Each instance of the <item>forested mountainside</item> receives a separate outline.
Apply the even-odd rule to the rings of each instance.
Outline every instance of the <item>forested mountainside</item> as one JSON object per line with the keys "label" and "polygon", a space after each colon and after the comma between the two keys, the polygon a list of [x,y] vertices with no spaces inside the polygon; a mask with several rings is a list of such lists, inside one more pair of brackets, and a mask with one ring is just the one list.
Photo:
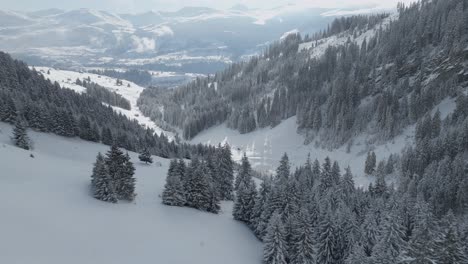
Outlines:
{"label": "forested mountainside", "polygon": [[[153,130],[144,128],[135,121],[131,121],[122,114],[118,114],[109,106],[104,106],[100,99],[106,98],[118,101],[126,106],[126,102],[110,93],[103,93],[101,89],[90,83],[86,84],[91,88],[91,93],[80,94],[70,89],[62,89],[58,83],[53,84],[36,71],[30,69],[23,62],[12,59],[8,54],[0,52],[0,121],[12,123],[17,121],[26,122],[30,128],[43,132],[48,132],[67,137],[79,137],[86,140],[103,143],[110,146],[114,141],[121,147],[131,151],[138,151],[146,147],[151,153],[164,157],[189,157],[193,154],[202,154],[211,150],[201,145],[194,147],[184,144],[178,144],[174,141],[170,142],[164,135],[158,136]],[[94,98],[98,93],[102,98]]]}
{"label": "forested mountainside", "polygon": [[[466,70],[468,51],[468,2],[461,0],[444,1],[424,1],[408,6],[399,5],[398,14],[376,16],[365,19],[361,16],[337,20],[321,35],[330,38],[320,39],[316,36],[304,39],[295,33],[272,45],[260,56],[254,57],[247,62],[234,64],[224,71],[206,78],[201,78],[164,96],[157,91],[147,90],[142,96],[139,104],[147,108],[153,118],[161,118],[169,124],[183,129],[184,138],[190,139],[205,129],[226,121],[228,126],[245,134],[259,128],[278,125],[282,120],[297,115],[298,129],[310,139],[318,137],[330,147],[340,146],[356,135],[364,132],[375,136],[375,140],[388,140],[399,134],[404,127],[415,123],[444,98],[458,96],[466,85],[468,78]],[[333,39],[342,38],[348,36],[344,44],[334,43]],[[155,93],[159,94],[159,100],[151,96]],[[332,43],[325,47],[321,43]]]}

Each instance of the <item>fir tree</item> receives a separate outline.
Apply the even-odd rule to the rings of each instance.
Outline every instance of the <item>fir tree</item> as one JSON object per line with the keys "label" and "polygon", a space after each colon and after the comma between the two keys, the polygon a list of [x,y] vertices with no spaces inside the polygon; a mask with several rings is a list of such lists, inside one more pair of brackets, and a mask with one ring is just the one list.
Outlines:
{"label": "fir tree", "polygon": [[284,227],[279,214],[275,213],[272,217],[268,225],[268,231],[265,237],[264,242],[265,243],[264,250],[264,264],[286,264],[287,252],[287,245],[285,239],[285,232]]}
{"label": "fir tree", "polygon": [[219,185],[219,192],[221,195],[220,200],[233,200],[234,176],[234,165],[231,152],[230,146],[227,144],[222,147],[218,147],[217,166],[216,175],[215,177]]}
{"label": "fir tree", "polygon": [[117,198],[113,184],[112,180],[109,175],[108,172],[105,161],[103,157],[100,152],[97,156],[96,161],[94,165],[93,172],[91,178],[91,186],[93,197],[99,200],[107,202],[115,203],[117,202]]}
{"label": "fir tree", "polygon": [[181,180],[180,169],[180,163],[176,160],[171,160],[168,172],[166,179],[166,182],[162,196],[162,202],[167,205],[174,206],[184,206],[186,202],[184,188],[183,184]]}
{"label": "fir tree", "polygon": [[290,173],[290,165],[288,156],[285,152],[280,161],[280,165],[278,167],[276,171],[276,180],[278,181],[282,181],[286,182],[288,180]]}
{"label": "fir tree", "polygon": [[133,201],[136,196],[135,190],[135,186],[136,180],[134,176],[135,171],[135,167],[131,161],[128,152],[124,157],[123,170],[123,174],[120,182],[119,195],[120,199],[128,200],[129,201]]}
{"label": "fir tree", "polygon": [[253,224],[251,221],[255,204],[255,200],[257,193],[255,182],[250,177],[250,180],[244,179],[249,181],[248,182],[242,181],[241,182],[238,189],[236,193],[236,197],[233,209],[233,215],[234,219],[245,222],[249,225]]}
{"label": "fir tree", "polygon": [[335,245],[335,239],[334,241],[335,236],[333,228],[333,224],[327,215],[321,222],[319,229],[318,247],[317,254],[317,263],[330,264],[335,264],[335,251],[334,253]]}
{"label": "fir tree", "polygon": [[140,152],[139,159],[140,161],[145,162],[145,164],[151,163],[149,164],[153,163],[153,160],[151,155],[148,149],[148,148],[145,147],[141,153]]}
{"label": "fir tree", "polygon": [[235,180],[235,183],[234,190],[238,190],[240,184],[243,182],[244,186],[248,186],[251,178],[252,176],[252,170],[251,165],[246,155],[246,153],[244,153],[241,163],[241,167],[240,168],[237,176]]}
{"label": "fir tree", "polygon": [[13,132],[12,140],[15,145],[16,146],[23,149],[28,150],[30,149],[30,140],[27,134],[26,127],[23,120],[19,117],[16,122],[14,127]]}
{"label": "fir tree", "polygon": [[365,174],[370,175],[374,173],[377,164],[376,163],[376,156],[374,152],[372,151],[368,153],[365,163],[365,168],[364,170]]}
{"label": "fir tree", "polygon": [[302,209],[295,221],[295,227],[293,231],[293,254],[290,255],[291,260],[291,264],[314,264],[315,262],[314,237],[313,228],[310,220],[310,216],[306,209]]}

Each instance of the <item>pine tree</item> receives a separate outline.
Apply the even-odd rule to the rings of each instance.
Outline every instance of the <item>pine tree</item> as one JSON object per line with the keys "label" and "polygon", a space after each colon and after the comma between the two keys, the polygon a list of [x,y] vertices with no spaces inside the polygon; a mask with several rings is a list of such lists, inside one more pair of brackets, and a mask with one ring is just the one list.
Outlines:
{"label": "pine tree", "polygon": [[135,186],[136,180],[134,176],[135,171],[135,167],[131,161],[129,154],[127,153],[124,157],[123,170],[123,174],[120,183],[121,185],[119,189],[119,195],[120,199],[128,200],[129,201],[133,201],[136,196],[135,190]]}
{"label": "pine tree", "polygon": [[285,182],[288,180],[290,173],[290,165],[288,156],[285,152],[280,161],[280,165],[278,167],[276,171],[276,180],[279,181]]}
{"label": "pine tree", "polygon": [[335,264],[335,251],[334,253],[335,246],[335,242],[334,240],[335,236],[332,222],[329,218],[329,216],[324,216],[324,219],[321,221],[319,229],[318,247],[317,256],[317,263],[326,264]]}
{"label": "pine tree", "polygon": [[202,210],[207,211],[211,208],[212,200],[212,191],[207,173],[206,163],[195,158],[192,162],[189,168],[188,177],[185,185],[186,190],[187,206]]}
{"label": "pine tree", "polygon": [[313,229],[312,224],[311,226],[310,216],[307,210],[303,209],[298,215],[295,221],[296,221],[293,232],[293,254],[290,255],[291,260],[290,264],[314,264],[315,262],[314,238]]}
{"label": "pine tree", "polygon": [[374,249],[372,259],[374,263],[390,264],[397,263],[402,260],[402,253],[406,246],[404,239],[403,241],[404,234],[401,226],[398,220],[394,215],[396,214],[391,212],[383,224],[383,228],[382,232]]}
{"label": "pine tree", "polygon": [[185,195],[184,187],[180,176],[180,163],[176,160],[171,160],[168,172],[166,179],[166,182],[162,196],[162,202],[167,205],[174,206],[184,206],[186,202]]}
{"label": "pine tree", "polygon": [[221,196],[220,199],[223,200],[233,200],[234,195],[233,194],[234,189],[233,183],[234,185],[234,163],[232,157],[230,146],[227,144],[222,147],[218,147],[217,166],[216,175],[215,177],[219,185],[219,192]]}
{"label": "pine tree", "polygon": [[109,175],[104,158],[100,153],[98,153],[91,178],[91,186],[93,195],[96,199],[107,202],[115,203],[117,202],[117,198],[113,184],[112,180]]}
{"label": "pine tree", "polygon": [[113,184],[118,199],[122,199],[132,201],[136,197],[135,190],[135,182],[134,173],[135,169],[128,155],[124,155],[122,151],[114,143],[106,155],[105,162],[108,172],[110,178]]}
{"label": "pine tree", "polygon": [[365,162],[365,171],[364,169],[365,174],[370,175],[374,173],[376,166],[376,156],[374,152],[372,151],[370,152],[369,152]]}
{"label": "pine tree", "polygon": [[287,251],[287,247],[285,239],[285,232],[283,224],[281,220],[281,216],[276,212],[272,217],[268,225],[268,231],[264,241],[265,244],[264,249],[264,264],[286,264]]}
{"label": "pine tree", "polygon": [[250,225],[253,223],[251,221],[255,204],[255,200],[257,195],[256,184],[251,178],[246,185],[242,180],[236,193],[236,197],[233,209],[233,216],[235,220],[242,221]]}
{"label": "pine tree", "polygon": [[13,129],[13,133],[12,140],[15,145],[16,146],[23,149],[28,150],[30,149],[30,140],[27,134],[26,127],[22,118],[18,118],[15,124],[15,128]]}
{"label": "pine tree", "polygon": [[139,156],[139,160],[146,163],[146,164],[151,163],[149,164],[153,163],[153,160],[151,155],[148,149],[148,148],[145,147],[142,152],[141,152]]}
{"label": "pine tree", "polygon": [[266,229],[268,222],[268,220],[264,218],[267,207],[267,202],[268,196],[271,190],[271,179],[265,179],[260,185],[260,189],[256,198],[255,204],[250,222],[253,224],[252,228],[256,236],[262,241],[266,233]]}
{"label": "pine tree", "polygon": [[436,242],[436,249],[435,258],[438,264],[460,264],[468,262],[468,257],[466,256],[462,246],[458,231],[454,222],[454,215],[450,210],[445,217],[443,227],[445,227],[445,230],[443,230],[441,239]]}
{"label": "pine tree", "polygon": [[240,184],[242,183],[246,186],[248,186],[251,178],[252,176],[252,170],[251,165],[246,155],[246,153],[244,153],[241,163],[241,167],[240,168],[237,176],[235,180],[235,183],[234,190],[238,190]]}

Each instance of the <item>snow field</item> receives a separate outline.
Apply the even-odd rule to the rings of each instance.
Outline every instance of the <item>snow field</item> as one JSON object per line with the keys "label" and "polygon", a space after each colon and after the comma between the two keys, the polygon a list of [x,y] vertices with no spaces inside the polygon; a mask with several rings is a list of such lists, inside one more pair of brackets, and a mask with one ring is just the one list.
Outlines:
{"label": "snow field", "polygon": [[92,165],[98,152],[106,153],[109,147],[99,144],[28,131],[34,143],[34,151],[26,151],[12,146],[10,142],[11,126],[0,122],[0,201],[0,209],[2,216],[0,222],[0,263],[19,264],[46,264],[65,263],[69,264],[98,263],[126,264],[130,263],[205,264],[238,264],[261,263],[262,255],[262,245],[245,225],[232,219],[231,214],[232,203],[222,203],[222,212],[218,215],[201,212],[193,209],[163,206],[158,196],[162,193],[169,161],[154,156],[155,163],[160,162],[162,166],[148,166],[138,161],[136,153],[129,153],[136,167],[137,195],[134,203],[111,204],[99,201],[90,196],[89,187]]}

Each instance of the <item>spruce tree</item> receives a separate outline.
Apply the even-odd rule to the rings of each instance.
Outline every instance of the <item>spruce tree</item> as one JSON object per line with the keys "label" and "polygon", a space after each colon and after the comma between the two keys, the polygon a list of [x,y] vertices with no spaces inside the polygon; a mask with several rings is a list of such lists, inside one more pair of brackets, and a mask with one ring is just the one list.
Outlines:
{"label": "spruce tree", "polygon": [[135,167],[131,161],[129,154],[128,153],[124,156],[123,171],[122,177],[120,183],[121,185],[119,189],[119,198],[124,200],[133,201],[136,196],[135,190],[135,186],[136,180],[134,176],[135,171]]}
{"label": "spruce tree", "polygon": [[103,156],[99,153],[98,153],[91,178],[91,186],[93,197],[99,200],[107,202],[116,203],[117,201],[117,197],[112,180],[109,175],[105,161]]}
{"label": "spruce tree", "polygon": [[280,165],[278,167],[276,171],[276,180],[279,181],[283,182],[287,182],[288,179],[290,175],[290,165],[288,156],[285,152],[280,161]]}
{"label": "spruce tree", "polygon": [[234,163],[232,159],[231,147],[227,144],[222,147],[218,147],[217,158],[217,168],[215,177],[219,185],[219,192],[221,196],[220,199],[223,200],[233,200],[234,195],[233,190],[234,192]]}
{"label": "spruce tree", "polygon": [[285,232],[281,217],[278,213],[274,213],[268,225],[267,232],[264,241],[264,264],[287,264],[286,257],[287,259],[287,246],[285,238]]}
{"label": "spruce tree", "polygon": [[241,163],[241,167],[240,168],[237,176],[235,180],[235,185],[233,189],[237,191],[241,182],[246,186],[248,186],[251,178],[252,176],[252,170],[251,165],[246,155],[246,153],[244,153]]}
{"label": "spruce tree", "polygon": [[317,263],[330,264],[335,264],[335,237],[332,220],[326,215],[321,222],[319,228],[318,246],[317,253]]}
{"label": "spruce tree", "polygon": [[293,253],[290,257],[291,261],[290,264],[314,264],[315,262],[314,234],[312,224],[311,226],[310,216],[307,210],[302,209],[295,220],[295,224],[293,232]]}
{"label": "spruce tree", "polygon": [[184,206],[186,202],[185,195],[184,187],[180,175],[180,163],[176,160],[171,160],[168,172],[166,179],[166,182],[162,196],[162,202],[167,205],[174,206]]}
{"label": "spruce tree", "polygon": [[238,189],[236,193],[236,197],[233,209],[233,215],[234,219],[244,222],[251,226],[251,220],[255,204],[255,200],[257,195],[256,185],[252,178],[247,183],[243,181],[240,184]]}
{"label": "spruce tree", "polygon": [[30,140],[27,134],[25,123],[22,118],[17,118],[13,132],[12,140],[15,146],[16,146],[23,149],[28,150],[30,149]]}
{"label": "spruce tree", "polygon": [[250,222],[252,223],[252,228],[256,236],[261,240],[263,240],[263,238],[266,233],[265,231],[268,223],[268,220],[264,218],[267,207],[267,202],[268,196],[271,190],[271,179],[264,179],[260,185],[260,189],[256,198]]}
{"label": "spruce tree", "polygon": [[151,163],[149,164],[153,163],[153,160],[151,155],[148,149],[148,148],[145,147],[142,151],[139,156],[139,160],[143,162],[145,162],[145,164]]}
{"label": "spruce tree", "polygon": [[365,163],[365,168],[364,170],[365,174],[370,175],[374,173],[377,164],[376,163],[376,156],[374,152],[372,151],[368,153]]}

